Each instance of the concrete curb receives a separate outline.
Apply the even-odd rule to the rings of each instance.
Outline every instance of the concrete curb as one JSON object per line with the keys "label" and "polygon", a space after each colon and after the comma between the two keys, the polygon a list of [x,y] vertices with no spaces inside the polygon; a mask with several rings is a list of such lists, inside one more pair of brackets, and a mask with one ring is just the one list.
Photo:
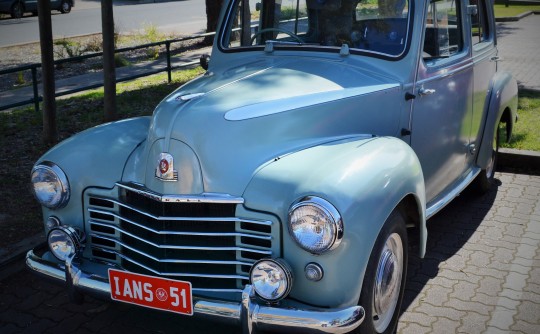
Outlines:
{"label": "concrete curb", "polygon": [[536,175],[540,175],[540,152],[523,150],[510,149],[504,148],[500,148],[498,158],[498,169],[527,172],[527,174]]}
{"label": "concrete curb", "polygon": [[516,16],[506,17],[501,17],[495,18],[495,21],[498,22],[515,22],[520,20],[526,17],[534,14],[535,15],[539,15],[540,13],[540,11],[529,11],[525,12]]}

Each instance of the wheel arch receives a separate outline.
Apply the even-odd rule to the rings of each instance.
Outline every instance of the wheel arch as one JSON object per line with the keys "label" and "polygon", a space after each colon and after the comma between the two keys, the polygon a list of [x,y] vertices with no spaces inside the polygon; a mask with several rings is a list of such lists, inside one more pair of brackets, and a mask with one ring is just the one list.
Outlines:
{"label": "wheel arch", "polygon": [[506,141],[510,140],[515,122],[517,119],[518,88],[517,83],[510,73],[506,72],[497,72],[491,83],[491,88],[486,99],[487,103],[485,108],[484,125],[481,137],[476,163],[480,168],[485,169],[492,154],[492,141],[499,122],[505,123],[507,132]]}

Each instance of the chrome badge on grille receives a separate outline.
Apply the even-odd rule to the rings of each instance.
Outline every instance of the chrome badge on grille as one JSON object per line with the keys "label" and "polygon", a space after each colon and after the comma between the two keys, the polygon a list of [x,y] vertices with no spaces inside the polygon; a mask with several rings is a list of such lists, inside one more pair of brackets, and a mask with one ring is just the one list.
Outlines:
{"label": "chrome badge on grille", "polygon": [[163,181],[178,181],[178,172],[174,168],[174,160],[171,154],[166,153],[162,153],[159,155],[158,164],[156,170],[155,177]]}

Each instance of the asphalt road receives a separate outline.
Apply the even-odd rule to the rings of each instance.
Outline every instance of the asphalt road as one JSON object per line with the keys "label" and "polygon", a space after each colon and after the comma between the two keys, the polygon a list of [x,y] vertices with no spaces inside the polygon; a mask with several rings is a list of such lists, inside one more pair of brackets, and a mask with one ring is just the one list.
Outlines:
{"label": "asphalt road", "polygon": [[[168,2],[141,4],[131,4],[127,1],[115,2],[114,10],[115,25],[120,33],[127,33],[143,29],[145,25],[155,26],[164,32],[175,32],[179,34],[191,34],[202,32],[206,26],[206,15],[205,2],[200,0],[184,0]],[[101,14],[100,1],[86,0],[79,0],[70,14],[61,14],[56,11],[52,11],[52,20],[53,38],[58,38],[97,33],[101,32]],[[0,47],[39,41],[39,34],[38,17],[27,14],[21,19],[4,18],[0,20]]]}

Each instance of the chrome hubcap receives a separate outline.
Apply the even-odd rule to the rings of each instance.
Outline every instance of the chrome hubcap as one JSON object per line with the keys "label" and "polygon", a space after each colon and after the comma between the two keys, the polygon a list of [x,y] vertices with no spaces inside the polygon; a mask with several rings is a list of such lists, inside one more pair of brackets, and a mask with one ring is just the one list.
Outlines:
{"label": "chrome hubcap", "polygon": [[396,232],[388,237],[380,256],[376,273],[373,297],[373,322],[375,330],[380,333],[384,332],[390,323],[395,312],[399,296],[403,272],[403,244],[401,238]]}

